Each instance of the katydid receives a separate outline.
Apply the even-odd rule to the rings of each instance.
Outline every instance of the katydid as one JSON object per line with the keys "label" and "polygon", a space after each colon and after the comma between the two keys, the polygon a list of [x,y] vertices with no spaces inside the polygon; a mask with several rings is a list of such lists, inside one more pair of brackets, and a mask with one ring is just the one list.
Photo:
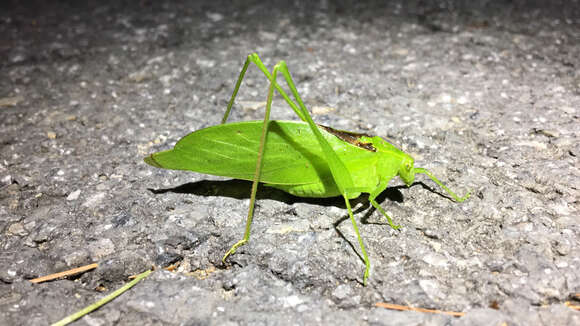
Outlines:
{"label": "katydid", "polygon": [[[232,246],[223,257],[223,262],[249,239],[258,182],[301,197],[326,197],[343,196],[366,266],[362,284],[366,284],[370,268],[370,261],[353,215],[349,200],[356,198],[363,193],[369,193],[368,200],[387,220],[393,229],[399,228],[376,201],[376,197],[386,189],[389,181],[398,175],[408,187],[412,184],[417,173],[425,174],[441,187],[457,202],[462,202],[469,197],[469,192],[461,198],[443,184],[427,169],[414,167],[414,158],[379,137],[337,130],[314,123],[298,92],[284,61],[278,62],[270,73],[255,52],[248,56],[236,83],[221,124],[196,131],[180,139],[173,149],[152,154],[144,159],[146,163],[159,168],[178,170],[189,170],[201,173],[253,181],[244,237]],[[264,120],[230,123],[226,122],[245,74],[250,63],[255,64],[270,81]],[[302,121],[287,121],[269,120],[274,88],[279,93]],[[276,81],[277,73],[281,72],[296,102],[291,99]]]}

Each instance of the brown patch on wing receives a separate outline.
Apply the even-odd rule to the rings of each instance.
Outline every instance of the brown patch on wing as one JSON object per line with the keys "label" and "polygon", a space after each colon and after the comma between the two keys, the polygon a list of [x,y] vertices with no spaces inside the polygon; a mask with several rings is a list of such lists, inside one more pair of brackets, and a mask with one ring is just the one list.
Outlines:
{"label": "brown patch on wing", "polygon": [[334,135],[340,139],[358,147],[372,152],[376,152],[376,150],[372,144],[372,143],[363,142],[359,139],[362,137],[373,137],[367,134],[350,132],[339,130],[334,129],[323,125],[317,125],[321,128],[330,133]]}

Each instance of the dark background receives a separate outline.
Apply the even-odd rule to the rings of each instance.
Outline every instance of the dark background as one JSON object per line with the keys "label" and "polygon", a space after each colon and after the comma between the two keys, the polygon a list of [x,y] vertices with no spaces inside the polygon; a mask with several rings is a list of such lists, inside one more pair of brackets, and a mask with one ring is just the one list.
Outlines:
{"label": "dark background", "polygon": [[[579,313],[563,305],[580,292],[579,206],[580,8],[578,1],[100,1],[1,1],[0,14],[0,325],[46,324],[57,321],[127,282],[128,277],[150,268],[179,264],[175,272],[159,270],[127,293],[77,323],[95,325],[377,324],[402,325],[554,325],[579,324]],[[167,149],[188,132],[219,123],[245,57],[256,50],[268,67],[285,60],[315,121],[341,129],[383,136],[416,158],[416,166],[427,167],[459,195],[471,189],[473,196],[461,205],[448,200],[432,182],[421,175],[409,189],[397,178],[381,197],[381,204],[403,229],[395,231],[361,198],[352,202],[372,264],[368,287],[361,286],[363,266],[355,236],[340,199],[301,199],[262,187],[250,242],[223,264],[220,257],[243,235],[250,183],[192,173],[155,169],[141,161],[146,154]],[[230,120],[261,119],[267,91],[266,79],[251,66]],[[32,285],[28,279],[84,265],[98,261],[100,268],[71,279]],[[377,301],[468,313],[462,318],[374,308]],[[297,119],[280,97],[275,99],[273,119]]]}

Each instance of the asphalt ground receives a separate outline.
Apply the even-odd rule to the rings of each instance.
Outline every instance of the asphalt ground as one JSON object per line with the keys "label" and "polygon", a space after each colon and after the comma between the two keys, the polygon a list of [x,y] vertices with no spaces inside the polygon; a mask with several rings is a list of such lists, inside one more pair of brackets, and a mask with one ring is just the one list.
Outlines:
{"label": "asphalt ground", "polygon": [[[95,301],[127,282],[129,277],[156,266],[153,274],[123,295],[76,323],[80,325],[338,325],[580,325],[580,313],[565,304],[579,305],[580,281],[579,203],[580,11],[579,1],[400,1],[236,2],[216,1],[57,1],[3,1],[0,10],[0,325],[41,325],[51,323]],[[427,168],[460,196],[471,189],[472,197],[458,204],[427,177],[419,175],[409,188],[396,177],[378,201],[402,228],[395,232],[364,196],[351,202],[372,266],[367,287],[361,285],[364,266],[357,240],[341,198],[300,198],[266,187],[260,187],[250,242],[222,263],[222,255],[243,236],[251,183],[189,172],[156,169],[143,163],[144,156],[170,148],[187,133],[219,123],[247,54],[257,52],[269,68],[284,59],[315,122],[345,130],[381,136],[414,157],[416,166]],[[258,69],[250,65],[230,121],[262,119],[268,84]],[[99,268],[64,280],[32,284],[29,279],[96,262]],[[381,302],[466,313],[464,317],[388,310],[374,306]],[[279,95],[274,100],[273,119],[298,120]]]}

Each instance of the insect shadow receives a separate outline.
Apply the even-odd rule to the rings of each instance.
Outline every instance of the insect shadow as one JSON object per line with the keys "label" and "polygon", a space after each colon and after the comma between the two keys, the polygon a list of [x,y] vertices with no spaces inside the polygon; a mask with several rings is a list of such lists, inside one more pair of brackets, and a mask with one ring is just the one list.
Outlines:
{"label": "insect shadow", "polygon": [[[408,188],[419,185],[423,188],[444,198],[450,199],[443,194],[436,191],[434,188],[430,187],[422,182],[415,182],[408,187],[404,185],[389,187],[378,196],[376,197],[376,201],[380,204],[384,202],[387,199],[392,202],[402,203],[404,199],[400,189]],[[351,200],[352,204],[362,203],[362,206],[352,213],[357,213],[369,209],[361,219],[361,223],[365,224],[388,225],[388,223],[374,222],[370,222],[369,219],[376,209],[373,207],[369,208],[370,204],[368,200],[368,194],[362,194],[359,198]],[[333,224],[337,226],[350,217],[346,215]],[[342,205],[336,205],[339,207],[344,208],[344,203],[340,197],[335,197],[339,199]]]}
{"label": "insect shadow", "polygon": [[[212,197],[227,197],[237,199],[250,199],[248,190],[251,189],[252,182],[244,180],[234,179],[230,180],[203,180],[195,182],[183,184],[174,188],[156,189],[148,188],[153,194],[171,193],[194,194],[199,196]],[[289,205],[296,203],[305,203],[327,207],[332,206],[346,209],[343,197],[316,198],[300,197],[294,196],[278,189],[266,186],[260,185],[259,190],[256,195],[256,199],[268,199],[283,202]],[[381,203],[387,199],[399,203],[403,202],[403,196],[399,189],[406,188],[406,186],[397,186],[387,188],[383,193],[376,198],[377,202]],[[362,204],[363,205],[354,212],[358,213],[367,209],[371,206],[368,200],[368,194],[363,194],[359,197],[351,200],[352,205]],[[368,216],[363,217],[363,223],[367,223],[365,222],[375,209],[374,207],[369,210]],[[349,218],[348,215],[340,221]],[[383,224],[381,223],[372,223],[375,224]]]}
{"label": "insect shadow", "polygon": [[[193,194],[200,196],[210,197],[227,197],[235,199],[249,199],[249,194],[248,190],[251,189],[252,182],[244,180],[234,179],[228,180],[203,180],[195,182],[183,184],[176,187],[160,189],[147,188],[154,194],[172,193]],[[256,198],[259,199],[268,199],[283,202],[289,205],[296,203],[305,203],[327,207],[331,206],[346,209],[343,197],[316,198],[300,197],[294,196],[283,191],[270,187],[260,185]],[[350,201],[353,206],[360,204],[362,205],[352,213],[358,213],[367,210],[365,214],[361,219],[361,223],[365,224],[388,225],[388,223],[378,222],[371,222],[369,219],[376,209],[370,205],[368,198],[368,194],[363,194],[359,197]],[[401,204],[404,200],[403,195],[400,190],[408,187],[404,185],[389,187],[378,196],[375,200],[380,204],[387,200]],[[447,196],[437,191],[433,188],[419,181],[414,183],[409,187],[419,186],[444,198],[448,198]],[[345,215],[334,223],[335,228],[350,217]]]}

